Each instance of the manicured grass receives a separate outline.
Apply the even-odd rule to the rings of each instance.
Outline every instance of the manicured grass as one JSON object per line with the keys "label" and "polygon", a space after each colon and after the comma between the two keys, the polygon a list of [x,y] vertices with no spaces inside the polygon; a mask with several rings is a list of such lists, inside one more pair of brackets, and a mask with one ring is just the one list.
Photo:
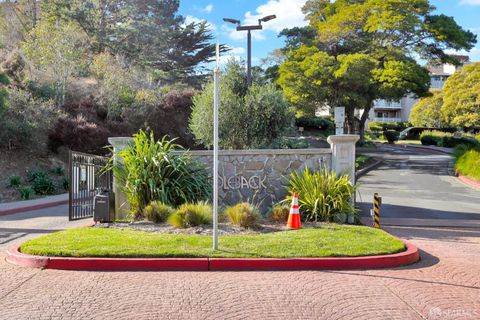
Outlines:
{"label": "manicured grass", "polygon": [[405,145],[421,145],[421,141],[419,140],[399,140],[395,142],[396,144]]}
{"label": "manicured grass", "polygon": [[309,257],[358,256],[388,254],[403,251],[405,248],[403,243],[381,230],[360,226],[350,226],[330,225],[312,229],[306,229],[247,236],[219,236],[219,251],[212,251],[212,236],[161,234],[127,230],[92,228],[81,228],[62,231],[31,240],[22,245],[20,250],[24,253],[47,256],[88,257],[273,257]]}
{"label": "manicured grass", "polygon": [[461,174],[472,178],[476,180],[480,181],[480,147],[476,148],[473,148],[469,150],[464,148],[457,148],[454,154],[456,158],[455,163],[455,168],[457,172]]}

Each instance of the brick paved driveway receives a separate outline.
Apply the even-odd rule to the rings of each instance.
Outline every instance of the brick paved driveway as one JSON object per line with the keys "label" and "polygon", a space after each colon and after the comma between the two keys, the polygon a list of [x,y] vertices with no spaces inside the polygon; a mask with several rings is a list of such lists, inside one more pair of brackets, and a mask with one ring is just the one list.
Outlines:
{"label": "brick paved driveway", "polygon": [[314,271],[292,272],[85,272],[29,269],[12,266],[4,262],[4,253],[0,253],[0,319],[245,319],[480,319],[480,229],[464,229],[393,227],[387,231],[411,241],[423,249],[421,262],[411,267],[371,271]]}

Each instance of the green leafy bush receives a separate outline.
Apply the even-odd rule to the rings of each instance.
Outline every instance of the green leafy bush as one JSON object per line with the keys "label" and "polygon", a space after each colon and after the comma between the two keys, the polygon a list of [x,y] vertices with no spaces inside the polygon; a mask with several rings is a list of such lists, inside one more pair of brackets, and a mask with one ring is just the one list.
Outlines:
{"label": "green leafy bush", "polygon": [[444,136],[438,141],[437,145],[441,147],[454,148],[459,145],[463,145],[471,147],[475,147],[478,143],[475,139],[468,137]]}
{"label": "green leafy bush", "polygon": [[34,149],[43,148],[47,142],[47,136],[48,132],[60,115],[60,111],[56,109],[52,101],[46,101],[34,98],[31,93],[20,89],[8,89],[8,96],[9,100],[7,109],[0,115],[0,146],[7,147],[13,146]]}
{"label": "green leafy bush", "polygon": [[395,131],[387,130],[389,131],[384,131],[384,136],[388,142],[388,143],[393,144],[397,141],[398,141],[399,137],[399,132]]}
{"label": "green leafy bush", "polygon": [[290,207],[287,205],[274,205],[269,214],[269,218],[271,221],[278,222],[287,222],[290,210]]}
{"label": "green leafy bush", "polygon": [[325,118],[313,116],[304,116],[295,119],[295,123],[297,127],[312,128],[323,130],[333,130],[334,126],[334,122],[329,118]]}
{"label": "green leafy bush", "polygon": [[21,180],[22,180],[20,176],[16,175],[13,175],[8,178],[8,187],[13,188],[18,188],[21,184]]}
{"label": "green leafy bush", "polygon": [[212,223],[213,215],[213,210],[211,205],[205,202],[194,203],[186,203],[180,206],[168,219],[168,223],[173,226],[179,228],[187,228],[202,225],[207,225]]}
{"label": "green leafy bush", "polygon": [[368,123],[368,129],[373,132],[377,133],[383,131],[389,131],[387,130],[394,131],[401,131],[411,126],[412,125],[408,122],[382,122],[372,121]]}
{"label": "green leafy bush", "polygon": [[[309,142],[301,139],[297,139],[281,137],[274,140],[273,140],[271,144],[265,147],[265,148],[270,149],[305,149],[309,147]],[[259,148],[263,149],[264,147],[262,146]]]}
{"label": "green leafy bush", "polygon": [[30,186],[22,186],[17,189],[20,194],[21,199],[24,200],[29,200],[31,197],[34,191]]}
{"label": "green leafy bush", "polygon": [[32,182],[36,180],[37,179],[43,178],[49,175],[43,170],[39,168],[34,168],[34,169],[27,171],[27,180],[28,182]]}
{"label": "green leafy bush", "polygon": [[368,129],[373,132],[380,132],[384,130],[381,122],[372,121],[368,123]]}
{"label": "green leafy bush", "polygon": [[437,131],[425,131],[421,133],[420,138],[422,145],[430,145],[437,146],[443,137],[453,137],[452,133]]}
{"label": "green leafy bush", "polygon": [[243,202],[233,206],[229,207],[225,209],[225,215],[228,219],[230,223],[246,228],[255,228],[258,224],[259,219],[260,221],[260,216],[258,208],[251,204],[247,202]]}
{"label": "green leafy bush", "polygon": [[57,185],[58,185],[58,189],[62,189],[63,190],[68,191],[70,186],[70,182],[68,178],[64,176],[62,176],[58,182]]}
{"label": "green leafy bush", "polygon": [[[175,153],[184,149],[164,137],[161,141],[155,141],[153,133],[148,134],[142,130],[134,135],[132,143],[125,149],[114,153],[107,168],[113,171],[118,185],[126,197],[134,218],[141,216],[143,209],[152,201],[158,200],[167,205],[176,206],[189,202],[195,202],[209,199],[211,194],[211,180],[204,166],[195,160],[187,153]],[[114,157],[121,160],[113,164]]]}
{"label": "green leafy bush", "polygon": [[56,189],[55,183],[51,177],[47,175],[43,176],[40,176],[36,178],[32,181],[32,187],[36,194],[43,195],[50,195],[54,193],[55,193]]}
{"label": "green leafy bush", "polygon": [[171,215],[176,211],[171,207],[167,205],[166,205],[159,201],[153,201],[143,209],[143,214],[144,218],[150,221],[157,223],[161,223],[166,221],[170,215]]}
{"label": "green leafy bush", "polygon": [[[222,80],[220,84],[219,128],[220,146],[224,149],[236,149],[257,148],[270,145],[274,140],[282,136],[285,131],[291,124],[292,115],[281,91],[273,84],[267,84],[263,85],[254,83],[250,88],[245,83],[246,74],[243,66],[239,62],[230,61],[222,75]],[[209,147],[213,144],[213,85],[211,81],[200,95],[196,95],[193,99],[193,108],[189,126],[197,141]]]}
{"label": "green leafy bush", "polygon": [[340,213],[352,214],[357,211],[351,201],[357,187],[350,182],[348,175],[338,175],[333,171],[328,171],[325,167],[320,171],[311,171],[307,166],[302,172],[295,171],[290,174],[287,189],[292,195],[295,190],[299,195],[299,203],[300,211],[304,219],[310,221],[333,221],[335,214]]}
{"label": "green leafy bush", "polygon": [[51,168],[51,173],[55,174],[56,175],[61,176],[65,175],[65,171],[64,167],[60,166],[58,166],[56,167],[52,169]]}

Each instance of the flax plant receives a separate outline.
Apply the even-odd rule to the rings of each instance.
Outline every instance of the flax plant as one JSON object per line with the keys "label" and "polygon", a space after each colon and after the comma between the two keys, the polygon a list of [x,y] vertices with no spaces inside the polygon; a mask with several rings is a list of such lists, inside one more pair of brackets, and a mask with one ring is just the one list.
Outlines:
{"label": "flax plant", "polygon": [[353,196],[357,190],[357,186],[351,183],[348,175],[339,175],[333,171],[328,171],[325,167],[320,171],[315,171],[311,172],[307,166],[302,172],[296,171],[292,172],[287,180],[289,184],[286,188],[291,195],[295,190],[299,195],[299,206],[301,214],[306,221],[333,221],[335,214],[341,213],[350,214],[355,214],[356,210],[352,201]]}
{"label": "flax plant", "polygon": [[125,194],[132,214],[134,218],[140,217],[144,208],[152,201],[159,201],[164,204],[176,207],[184,203],[201,201],[209,199],[212,191],[211,180],[204,166],[195,160],[187,153],[174,153],[185,149],[164,137],[159,141],[155,141],[153,133],[147,133],[141,130],[133,138],[133,142],[125,149],[114,153],[106,169],[113,171],[116,182],[120,188]]}

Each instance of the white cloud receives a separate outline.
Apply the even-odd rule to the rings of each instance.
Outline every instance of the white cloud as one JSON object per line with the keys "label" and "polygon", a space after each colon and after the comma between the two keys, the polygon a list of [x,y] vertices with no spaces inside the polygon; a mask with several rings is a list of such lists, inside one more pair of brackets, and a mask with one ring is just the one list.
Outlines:
{"label": "white cloud", "polygon": [[229,54],[234,55],[243,55],[245,52],[245,48],[241,47],[229,47],[230,50],[228,52]]}
{"label": "white cloud", "polygon": [[217,26],[214,24],[210,22],[205,19],[201,19],[193,16],[187,15],[185,18],[185,25],[187,25],[193,23],[200,23],[205,21],[207,22],[207,26],[211,31],[215,31],[217,30]]}
{"label": "white cloud", "polygon": [[[257,7],[254,13],[249,11],[245,13],[243,24],[248,25],[254,25],[258,24],[258,19],[270,15],[275,14],[278,18],[262,23],[264,30],[256,30],[252,31],[252,38],[256,40],[262,40],[267,39],[263,32],[266,30],[278,33],[284,29],[308,25],[304,15],[301,10],[307,0],[268,0],[268,2]],[[222,26],[222,30],[226,32],[231,39],[236,40],[242,40],[246,38],[246,32],[237,32],[234,28],[227,26]]]}
{"label": "white cloud", "polygon": [[309,22],[305,21],[305,17],[301,10],[307,0],[269,0],[266,4],[260,5],[256,10],[255,15],[248,11],[245,15],[245,24],[257,24],[259,18],[274,14],[278,17],[273,20],[263,23],[264,30],[271,30],[278,33],[279,32],[286,28],[290,28],[298,26],[305,26]]}
{"label": "white cloud", "polygon": [[213,4],[208,4],[207,6],[201,9],[202,12],[207,13],[208,13],[208,14],[212,12],[214,7],[213,8]]}
{"label": "white cloud", "polygon": [[461,0],[459,4],[462,5],[463,5],[480,6],[480,0]]}

